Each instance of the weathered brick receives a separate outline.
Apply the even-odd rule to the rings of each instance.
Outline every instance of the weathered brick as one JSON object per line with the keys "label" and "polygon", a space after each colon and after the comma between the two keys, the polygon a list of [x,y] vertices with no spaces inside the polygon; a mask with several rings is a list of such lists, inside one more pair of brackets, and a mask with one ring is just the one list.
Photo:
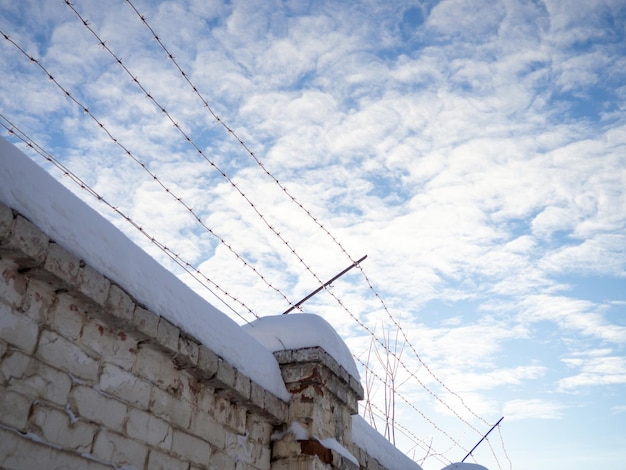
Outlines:
{"label": "weathered brick", "polygon": [[191,404],[183,400],[178,399],[166,392],[156,387],[152,387],[152,396],[150,408],[151,412],[171,423],[185,429],[189,426],[191,418],[192,412]]}
{"label": "weathered brick", "polygon": [[155,450],[151,450],[148,457],[148,463],[147,467],[151,470],[189,470],[189,463],[179,458],[176,458]]}
{"label": "weathered brick", "polygon": [[113,399],[106,397],[97,391],[87,386],[77,385],[71,390],[69,401],[72,410],[76,415],[103,425],[110,429],[122,432],[127,414],[127,406]]}
{"label": "weathered brick", "polygon": [[8,390],[4,387],[0,387],[0,421],[3,425],[11,427],[20,431],[25,431],[27,427],[28,416],[29,416],[31,405],[31,400],[11,390]]}
{"label": "weathered brick", "polygon": [[34,225],[23,217],[18,215],[13,221],[10,235],[3,245],[0,251],[11,253],[16,264],[21,268],[31,268],[40,265],[45,261],[48,245],[48,237]]}
{"label": "weathered brick", "polygon": [[172,451],[184,457],[192,462],[202,465],[206,465],[211,459],[212,450],[210,445],[206,442],[196,437],[190,435],[181,431],[175,430],[174,432],[172,444]]}
{"label": "weathered brick", "polygon": [[105,308],[106,312],[124,323],[131,322],[134,310],[135,310],[135,304],[131,297],[122,289],[118,286],[112,283],[108,291],[107,299],[105,303]]}
{"label": "weathered brick", "polygon": [[111,470],[111,466],[92,460],[87,459],[79,455],[65,452],[61,450],[42,443],[36,442],[19,434],[0,428],[0,462],[2,462],[2,467],[8,469],[37,469],[41,468],[56,469],[106,470]]}
{"label": "weathered brick", "polygon": [[225,444],[224,435],[224,426],[206,412],[198,412],[192,416],[191,424],[189,428],[189,432],[205,441],[210,443],[215,449],[223,449]]}
{"label": "weathered brick", "polygon": [[137,306],[134,311],[132,322],[138,331],[149,338],[154,339],[157,337],[157,333],[159,318],[156,314],[139,306]]}
{"label": "weathered brick", "polygon": [[177,327],[163,317],[160,317],[157,329],[157,342],[159,347],[163,347],[170,351],[174,352],[178,352],[178,346],[180,331]]}
{"label": "weathered brick", "polygon": [[246,417],[246,433],[250,441],[256,444],[269,445],[273,430],[273,426],[265,419],[255,414],[248,413]]}
{"label": "weathered brick", "polygon": [[42,399],[62,406],[67,402],[69,391],[71,387],[71,379],[68,374],[62,372],[18,351],[11,351],[3,360],[0,366],[0,382],[8,384],[10,388],[17,392],[38,399]]}
{"label": "weathered brick", "polygon": [[5,341],[9,344],[18,348],[29,354],[34,352],[36,346],[39,333],[38,325],[29,317],[20,313],[16,313],[6,304],[0,302],[0,339]]}
{"label": "weathered brick", "polygon": [[172,442],[172,429],[167,422],[148,413],[143,411],[130,408],[126,428],[126,432],[128,436],[145,442],[153,446],[165,449],[170,449]]}
{"label": "weathered brick", "polygon": [[44,279],[50,282],[57,288],[68,288],[76,286],[81,262],[79,258],[58,244],[51,241],[49,245],[46,258],[42,268],[45,273],[37,272],[31,273],[38,278]]}
{"label": "weathered brick", "polygon": [[87,452],[91,451],[92,444],[97,428],[95,425],[80,420],[73,422],[73,417],[67,413],[54,408],[39,404],[35,404],[33,410],[30,421],[38,430],[37,434],[47,441],[55,444],[66,450],[72,450],[78,452]]}
{"label": "weathered brick", "polygon": [[237,462],[241,462],[247,464],[252,464],[262,455],[259,449],[252,442],[248,440],[246,435],[236,434],[238,433],[225,432],[225,441],[224,450],[227,455],[236,456],[237,458]]}
{"label": "weathered brick", "polygon": [[0,298],[2,302],[6,303],[12,307],[18,309],[22,304],[27,288],[27,282],[25,276],[19,273],[17,267],[12,261],[4,259],[0,259]]}
{"label": "weathered brick", "polygon": [[217,372],[218,368],[219,357],[213,352],[204,346],[199,344],[199,350],[197,367],[190,370],[191,373],[200,381],[207,381],[214,377]]}
{"label": "weathered brick", "polygon": [[288,418],[288,408],[287,404],[270,392],[265,390],[264,397],[264,409],[269,415],[274,423],[277,424],[286,422]]}
{"label": "weathered brick", "polygon": [[110,281],[104,276],[88,265],[84,265],[79,271],[77,283],[77,289],[79,293],[83,295],[95,304],[100,306],[104,306],[108,297],[110,286]]}
{"label": "weathered brick", "polygon": [[135,363],[137,350],[137,340],[132,336],[123,330],[112,329],[104,322],[95,318],[84,325],[81,335],[77,342],[84,350],[92,352],[95,357],[100,357],[129,371]]}
{"label": "weathered brick", "polygon": [[96,437],[93,448],[93,455],[100,460],[111,462],[117,467],[129,467],[144,468],[148,452],[148,448],[140,443],[109,431],[101,430]]}
{"label": "weathered brick", "polygon": [[41,333],[37,354],[41,359],[50,364],[68,372],[73,375],[80,378],[91,381],[96,381],[98,374],[98,363],[83,351],[80,347],[57,334],[51,331],[45,330]]}
{"label": "weathered brick", "polygon": [[146,382],[118,367],[111,364],[105,364],[100,377],[99,389],[117,397],[141,409],[148,409],[150,401],[151,389],[150,385]]}
{"label": "weathered brick", "polygon": [[198,363],[199,351],[199,344],[196,340],[185,335],[181,335],[179,339],[178,352],[174,359],[178,367],[185,368],[195,367]]}
{"label": "weathered brick", "polygon": [[162,352],[156,350],[148,347],[139,348],[133,370],[138,375],[145,378],[151,382],[156,384],[164,390],[178,388],[181,382],[181,373],[171,362],[164,359]]}
{"label": "weathered brick", "polygon": [[50,308],[56,300],[57,295],[52,287],[48,283],[34,279],[30,279],[24,299],[22,307],[23,312],[34,320],[39,323],[43,323],[47,322]]}
{"label": "weathered brick", "polygon": [[207,384],[217,389],[230,389],[234,388],[235,384],[236,369],[229,363],[225,361],[221,358],[218,358],[217,365],[217,369],[216,373],[212,378],[207,381]]}
{"label": "weathered brick", "polygon": [[[208,466],[209,470],[235,470],[236,466],[236,457],[234,458],[228,455],[223,452],[213,452]],[[306,468],[304,467],[292,467],[295,468]]]}
{"label": "weathered brick", "polygon": [[61,294],[57,296],[57,300],[51,309],[49,321],[53,329],[61,335],[72,340],[79,338],[85,319],[85,315],[78,300],[70,294]]}
{"label": "weathered brick", "polygon": [[14,216],[12,210],[7,206],[1,203],[0,204],[0,246],[9,236],[11,227],[13,223]]}

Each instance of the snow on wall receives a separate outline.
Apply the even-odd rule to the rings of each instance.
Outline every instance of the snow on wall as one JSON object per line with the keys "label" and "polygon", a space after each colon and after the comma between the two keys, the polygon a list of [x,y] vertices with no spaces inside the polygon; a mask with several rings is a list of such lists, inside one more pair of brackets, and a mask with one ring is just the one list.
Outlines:
{"label": "snow on wall", "polygon": [[477,464],[469,463],[452,463],[441,470],[487,470],[487,468],[483,466]]}
{"label": "snow on wall", "polygon": [[288,315],[264,316],[242,327],[272,352],[318,346],[322,348],[342,366],[351,376],[360,382],[360,377],[354,360],[350,351],[345,343],[330,324],[320,316],[312,314],[296,313]]}
{"label": "snow on wall", "polygon": [[366,422],[364,418],[359,415],[352,415],[352,433],[353,443],[358,447],[366,451],[371,456],[378,460],[385,467],[391,469],[422,470],[420,466],[400,451],[377,431]]}
{"label": "snow on wall", "polygon": [[238,325],[203,299],[136,245],[109,222],[78,198],[8,141],[0,137],[0,201],[15,209],[46,233],[50,238],[66,249],[78,256],[102,274],[118,284],[138,301],[194,337],[263,387],[286,401],[290,396],[283,383],[278,365],[270,351],[249,335]]}

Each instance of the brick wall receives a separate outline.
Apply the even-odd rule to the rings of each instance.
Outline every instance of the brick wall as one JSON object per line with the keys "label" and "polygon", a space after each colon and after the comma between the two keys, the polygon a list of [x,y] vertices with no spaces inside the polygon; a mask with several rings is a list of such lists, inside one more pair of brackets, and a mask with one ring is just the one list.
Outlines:
{"label": "brick wall", "polygon": [[270,438],[275,426],[287,420],[287,405],[242,374],[210,350],[168,322],[138,304],[125,292],[55,243],[23,217],[0,204],[0,464],[7,468],[97,468],[122,467],[184,469],[195,468],[236,469],[270,469]]}
{"label": "brick wall", "polygon": [[[53,240],[21,214],[0,202],[0,467],[10,469],[56,468],[181,469],[360,469],[420,468],[412,462],[386,458],[401,453],[383,440],[384,458],[379,458],[375,448],[361,449],[352,439],[352,418],[363,393],[360,383],[324,350],[316,347],[274,353],[291,398],[288,403],[253,380],[210,348],[137,301],[131,294]],[[0,170],[10,162],[0,150]]]}

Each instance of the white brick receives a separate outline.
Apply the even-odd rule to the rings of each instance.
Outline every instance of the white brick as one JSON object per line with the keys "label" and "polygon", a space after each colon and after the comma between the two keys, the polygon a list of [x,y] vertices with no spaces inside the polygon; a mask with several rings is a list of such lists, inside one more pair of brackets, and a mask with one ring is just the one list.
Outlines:
{"label": "white brick", "polygon": [[48,251],[43,268],[46,272],[43,277],[52,280],[55,278],[59,280],[57,287],[72,287],[76,285],[80,266],[80,259],[56,243],[51,242],[48,247]]}
{"label": "white brick", "polygon": [[148,464],[147,468],[151,470],[189,470],[189,463],[182,460],[162,453],[151,449],[148,459]]}
{"label": "white brick", "polygon": [[126,432],[128,436],[146,442],[151,445],[165,449],[170,449],[172,442],[172,430],[169,424],[165,421],[145,412],[130,408],[128,416],[128,420],[126,426]]}
{"label": "white brick", "polygon": [[80,270],[78,278],[78,286],[77,288],[79,292],[97,305],[104,305],[107,299],[110,286],[109,280],[87,264]]}
{"label": "white brick", "polygon": [[17,268],[13,262],[4,259],[0,259],[0,300],[16,308],[20,306],[27,288],[26,278],[18,272]]}
{"label": "white brick", "polygon": [[111,462],[118,467],[127,466],[133,466],[139,469],[144,468],[148,452],[147,447],[131,439],[126,438],[118,434],[102,430],[98,434],[94,443],[93,450],[93,455],[100,460]]}
{"label": "white brick", "polygon": [[152,398],[150,408],[151,412],[176,425],[182,428],[187,428],[190,423],[192,411],[191,405],[187,402],[174,397],[168,393],[156,387],[153,387],[152,392]]}
{"label": "white brick", "polygon": [[180,455],[194,463],[205,465],[210,461],[212,452],[211,446],[203,440],[180,431],[174,431],[172,450],[179,455]]}
{"label": "white brick", "polygon": [[121,403],[106,397],[89,387],[78,385],[73,388],[70,394],[70,404],[74,413],[79,416],[101,424],[112,430],[121,431],[123,428],[127,413],[127,406]]}
{"label": "white brick", "polygon": [[191,424],[189,431],[203,440],[210,443],[214,447],[217,449],[223,449],[225,445],[225,432],[223,424],[219,423],[208,414],[209,413],[199,411],[193,414]]}
{"label": "white brick", "polygon": [[164,358],[163,353],[150,347],[141,347],[138,351],[133,372],[155,384],[164,389],[172,389],[180,387],[181,377],[181,372],[175,368],[171,362]]}
{"label": "white brick", "polygon": [[16,313],[6,304],[0,302],[0,338],[10,344],[15,346],[29,354],[34,352],[39,332],[38,325],[29,317],[20,313]]}
{"label": "white brick", "polygon": [[100,378],[99,389],[117,397],[137,407],[146,410],[149,406],[151,393],[149,384],[115,365],[109,364],[105,364]]}
{"label": "white brick", "polygon": [[27,422],[30,411],[31,404],[31,400],[15,392],[2,387],[0,390],[0,421],[3,425],[11,427],[21,431],[25,431],[27,426]]}
{"label": "white brick", "polygon": [[29,221],[19,215],[14,219],[9,238],[5,247],[14,251],[16,262],[21,268],[30,268],[42,264],[46,256],[48,245],[48,237]]}
{"label": "white brick", "polygon": [[47,441],[56,444],[66,450],[73,450],[81,453],[90,451],[95,433],[97,429],[95,425],[87,423],[83,421],[78,421],[71,423],[70,415],[63,411],[41,405],[35,405],[30,421],[39,429],[38,434]]}
{"label": "white brick", "polygon": [[129,295],[117,285],[111,283],[105,304],[106,313],[110,314],[125,323],[131,321],[133,313],[135,309],[135,304]]}
{"label": "white brick", "polygon": [[46,330],[42,332],[37,353],[40,358],[54,366],[67,371],[74,376],[91,381],[96,381],[98,374],[98,363],[75,344],[53,332]]}
{"label": "white brick", "polygon": [[83,458],[75,454],[67,453],[60,450],[29,439],[19,434],[0,428],[0,461],[3,468],[10,469],[70,469],[93,470],[111,470],[111,466]]}
{"label": "white brick", "polygon": [[131,369],[136,359],[137,343],[136,339],[121,330],[113,330],[103,323],[93,320],[84,325],[81,337],[78,340],[78,344],[86,350],[94,352],[94,355],[104,358],[107,362],[115,364],[127,370]]}
{"label": "white brick", "polygon": [[71,386],[71,379],[68,374],[62,372],[18,351],[11,351],[2,361],[0,365],[0,381],[9,384],[10,388],[22,394],[56,403],[62,406],[66,404]]}
{"label": "white brick", "polygon": [[25,314],[34,320],[39,323],[46,323],[48,316],[50,307],[56,301],[56,294],[50,285],[45,282],[33,279],[30,279],[27,289],[22,308]]}
{"label": "white brick", "polygon": [[72,296],[67,294],[62,294],[57,297],[57,301],[51,309],[50,322],[53,329],[64,337],[74,340],[76,340],[80,335],[85,318],[85,316],[81,308],[80,302]]}

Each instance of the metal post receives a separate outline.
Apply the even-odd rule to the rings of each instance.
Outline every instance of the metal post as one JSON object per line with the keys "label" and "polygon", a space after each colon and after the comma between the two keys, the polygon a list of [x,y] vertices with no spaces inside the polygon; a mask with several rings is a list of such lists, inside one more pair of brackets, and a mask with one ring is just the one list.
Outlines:
{"label": "metal post", "polygon": [[298,307],[307,300],[320,291],[347,272],[356,266],[361,262],[367,258],[367,254],[358,260],[328,281],[311,293],[288,309],[282,314],[287,314],[293,310]]}

